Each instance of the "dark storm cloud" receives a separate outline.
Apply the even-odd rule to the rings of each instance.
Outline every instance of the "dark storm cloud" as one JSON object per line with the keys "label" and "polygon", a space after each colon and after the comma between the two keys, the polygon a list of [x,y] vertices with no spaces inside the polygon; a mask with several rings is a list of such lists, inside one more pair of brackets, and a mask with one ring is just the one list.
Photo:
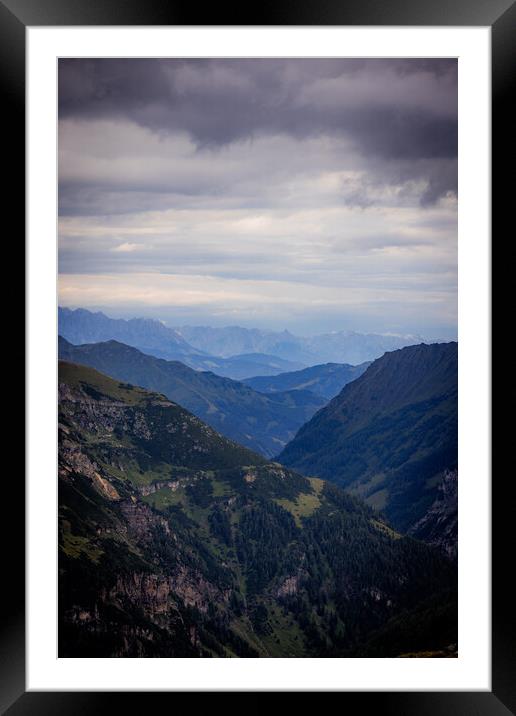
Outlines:
{"label": "dark storm cloud", "polygon": [[219,146],[263,134],[282,133],[298,138],[328,134],[345,134],[355,141],[363,153],[390,159],[454,158],[457,150],[456,93],[457,69],[455,60],[278,60],[274,59],[196,60],[99,60],[65,59],[59,63],[59,118],[124,118],[160,133],[186,131],[199,146]]}

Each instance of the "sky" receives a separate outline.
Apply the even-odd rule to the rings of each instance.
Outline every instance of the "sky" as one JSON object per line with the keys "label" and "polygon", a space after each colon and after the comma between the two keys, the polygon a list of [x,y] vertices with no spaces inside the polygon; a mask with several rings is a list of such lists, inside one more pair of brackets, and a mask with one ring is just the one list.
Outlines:
{"label": "sky", "polygon": [[437,59],[60,59],[59,72],[59,305],[100,310],[117,317],[149,316],[172,325],[238,325],[291,331],[306,335],[338,329],[455,338],[457,328],[457,60]]}

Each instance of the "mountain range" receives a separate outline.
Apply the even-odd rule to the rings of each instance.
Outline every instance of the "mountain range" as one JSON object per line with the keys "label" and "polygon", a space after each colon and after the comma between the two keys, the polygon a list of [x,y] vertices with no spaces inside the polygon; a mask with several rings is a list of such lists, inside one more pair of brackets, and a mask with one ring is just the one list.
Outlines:
{"label": "mountain range", "polygon": [[267,355],[255,352],[246,352],[242,355],[226,357],[217,357],[190,345],[177,330],[165,326],[162,322],[152,319],[139,318],[125,319],[113,319],[100,312],[91,312],[81,308],[74,310],[60,307],[58,311],[58,333],[71,343],[76,345],[109,341],[114,340],[139,349],[144,353],[168,360],[177,360],[197,370],[212,371],[222,376],[238,379],[259,375],[272,375],[305,367],[302,363],[288,360],[276,355]]}
{"label": "mountain range", "polygon": [[355,365],[376,359],[385,353],[406,346],[426,342],[421,336],[409,335],[400,335],[365,334],[344,330],[307,337],[297,336],[286,330],[279,332],[243,328],[237,326],[220,328],[204,326],[183,326],[175,330],[189,343],[196,348],[222,357],[244,353],[257,352],[274,355],[292,361],[298,361],[308,366],[332,362],[341,364],[346,363]]}
{"label": "mountain range", "polygon": [[[454,342],[412,346],[388,353],[372,363],[360,377],[346,385],[343,390],[302,427],[278,457],[280,462],[307,475],[315,475],[329,480],[366,499],[369,504],[382,511],[396,528],[404,532],[418,524],[433,507],[446,476],[457,469],[458,412],[457,373],[458,345]],[[451,502],[456,512],[456,500]]]}
{"label": "mountain range", "polygon": [[98,343],[75,346],[59,336],[59,358],[93,367],[117,379],[160,392],[189,410],[227,437],[268,457],[278,454],[297,431],[328,400],[307,390],[293,390],[266,394],[258,392],[240,382],[208,372],[197,371],[178,361],[169,361],[145,354],[137,349],[114,340]]}
{"label": "mountain range", "polygon": [[[453,564],[432,547],[397,532],[369,506],[319,478],[307,478],[230,441],[165,396],[104,375],[88,367],[60,361],[59,370],[59,657],[236,657],[455,656],[457,639],[456,574]],[[374,365],[342,391],[364,380]]]}
{"label": "mountain range", "polygon": [[296,336],[287,330],[278,332],[238,327],[183,326],[179,328],[171,328],[154,319],[135,318],[127,320],[110,318],[101,312],[93,312],[83,309],[58,308],[59,334],[74,344],[92,343],[110,340],[115,340],[137,348],[145,353],[169,360],[178,360],[196,369],[213,371],[219,375],[239,380],[260,375],[272,375],[299,370],[311,366],[327,363],[351,364],[356,365],[376,359],[386,352],[426,341],[421,336],[403,335],[364,334],[345,330],[308,337]]}

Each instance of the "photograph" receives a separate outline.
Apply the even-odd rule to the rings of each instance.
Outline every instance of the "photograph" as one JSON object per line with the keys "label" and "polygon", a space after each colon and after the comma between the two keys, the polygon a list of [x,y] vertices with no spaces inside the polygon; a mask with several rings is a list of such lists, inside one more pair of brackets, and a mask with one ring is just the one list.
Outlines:
{"label": "photograph", "polygon": [[57,658],[460,659],[458,600],[458,441],[459,272],[458,247],[458,57],[349,57],[61,57],[57,60],[58,340],[58,488]]}
{"label": "photograph", "polygon": [[351,714],[371,710],[389,716],[516,716],[514,601],[510,583],[515,503],[508,465],[512,423],[494,419],[497,404],[510,403],[508,316],[513,299],[511,146],[516,14],[515,0],[413,0],[275,3],[250,8],[232,4],[202,8],[171,1],[0,0],[0,81],[6,142],[4,206],[9,277],[25,291],[5,316],[23,309],[19,340],[8,326],[11,363],[8,448],[19,468],[4,480],[4,606],[0,623],[0,715],[63,716],[153,707],[170,709],[182,695],[332,693]]}

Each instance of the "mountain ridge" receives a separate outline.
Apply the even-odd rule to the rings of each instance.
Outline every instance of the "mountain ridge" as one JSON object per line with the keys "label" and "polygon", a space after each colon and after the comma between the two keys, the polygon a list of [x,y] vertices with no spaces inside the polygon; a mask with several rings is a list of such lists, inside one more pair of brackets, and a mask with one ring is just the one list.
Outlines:
{"label": "mountain ridge", "polygon": [[59,358],[89,365],[114,377],[153,390],[157,390],[195,414],[221,433],[243,445],[270,457],[277,453],[307,419],[327,401],[307,391],[291,391],[267,395],[257,392],[242,383],[208,372],[197,371],[178,361],[168,361],[148,355],[131,346],[115,341],[74,346],[59,336]]}
{"label": "mountain ridge", "polygon": [[257,376],[245,379],[241,381],[260,392],[271,393],[286,390],[309,390],[329,400],[336,396],[347,383],[359,377],[367,368],[371,364],[367,362],[357,366],[346,364],[329,363],[310,367],[297,371],[279,374],[275,376]]}
{"label": "mountain ridge", "polygon": [[[112,319],[101,312],[94,313],[85,309],[72,309],[59,307],[59,333],[75,344],[88,343],[115,339],[138,348],[144,352],[166,359],[181,360],[193,368],[214,370],[218,374],[239,379],[262,375],[274,375],[281,372],[293,371],[320,364],[333,363],[357,365],[380,357],[384,352],[419,343],[439,342],[416,335],[407,335],[368,333],[346,330],[340,330],[313,336],[298,336],[288,330],[276,331],[236,326],[219,327],[203,326],[186,326],[171,328],[154,319]],[[240,355],[254,355],[259,359],[259,363],[253,371],[245,373],[247,366],[237,362]],[[286,362],[278,369],[271,365],[270,357]],[[144,330],[143,335],[137,333],[138,326]]]}

